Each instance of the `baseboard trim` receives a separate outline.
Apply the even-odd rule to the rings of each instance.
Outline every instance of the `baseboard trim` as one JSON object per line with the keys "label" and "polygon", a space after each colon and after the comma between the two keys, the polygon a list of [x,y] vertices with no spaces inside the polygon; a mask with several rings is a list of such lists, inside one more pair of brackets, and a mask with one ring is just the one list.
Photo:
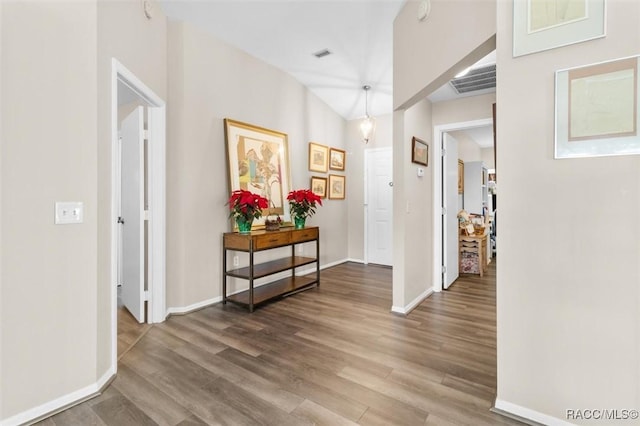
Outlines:
{"label": "baseboard trim", "polygon": [[344,261],[345,262],[352,262],[356,263],[365,264],[365,261],[362,259],[357,259],[349,258]]}
{"label": "baseboard trim", "polygon": [[171,315],[184,315],[204,308],[220,302],[222,301],[222,296],[217,296],[219,297],[212,298],[183,307],[174,307],[167,309],[167,318]]}
{"label": "baseboard trim", "polygon": [[501,415],[515,419],[533,426],[545,425],[550,426],[573,426],[573,423],[554,417],[548,415],[543,413],[502,400],[496,398],[494,405],[491,411]]}
{"label": "baseboard trim", "polygon": [[391,311],[398,314],[405,315],[409,314],[416,307],[423,301],[433,293],[433,288],[431,288],[426,290],[417,297],[414,300],[404,307],[392,306]]}
{"label": "baseboard trim", "polygon": [[115,378],[116,371],[112,366],[97,382],[78,390],[18,414],[6,419],[0,421],[0,426],[15,426],[35,423],[65,410],[95,397],[101,394]]}

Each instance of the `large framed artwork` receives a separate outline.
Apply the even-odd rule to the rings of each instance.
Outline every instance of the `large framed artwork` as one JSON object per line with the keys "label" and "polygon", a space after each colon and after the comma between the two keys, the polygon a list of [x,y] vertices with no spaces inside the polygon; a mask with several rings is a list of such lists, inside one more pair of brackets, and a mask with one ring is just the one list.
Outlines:
{"label": "large framed artwork", "polygon": [[[247,190],[261,195],[269,199],[270,209],[268,213],[280,215],[285,223],[291,223],[288,202],[285,198],[291,189],[287,140],[287,135],[280,132],[229,119],[224,119],[227,151],[230,191],[241,189]],[[254,220],[253,228],[258,229],[264,228],[264,222],[268,212],[263,212],[263,216],[258,220]]]}
{"label": "large framed artwork", "polygon": [[640,154],[640,139],[638,132],[640,121],[638,102],[640,95],[638,84],[638,69],[640,65],[640,55],[596,64],[558,71],[556,73],[555,140],[555,158],[570,158]]}
{"label": "large framed artwork", "polygon": [[515,57],[602,37],[606,35],[606,9],[605,0],[513,0],[513,56]]}

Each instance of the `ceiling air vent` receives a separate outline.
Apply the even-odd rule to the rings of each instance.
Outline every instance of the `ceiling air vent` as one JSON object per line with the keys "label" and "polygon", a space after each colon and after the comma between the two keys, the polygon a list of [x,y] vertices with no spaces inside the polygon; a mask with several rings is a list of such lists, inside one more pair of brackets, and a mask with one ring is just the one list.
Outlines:
{"label": "ceiling air vent", "polygon": [[333,52],[331,52],[327,49],[324,49],[314,53],[312,54],[318,58],[321,58],[329,55]]}
{"label": "ceiling air vent", "polygon": [[450,82],[451,86],[455,89],[458,94],[460,94],[487,89],[496,88],[496,64],[485,66],[470,70],[468,73],[461,77],[452,79]]}

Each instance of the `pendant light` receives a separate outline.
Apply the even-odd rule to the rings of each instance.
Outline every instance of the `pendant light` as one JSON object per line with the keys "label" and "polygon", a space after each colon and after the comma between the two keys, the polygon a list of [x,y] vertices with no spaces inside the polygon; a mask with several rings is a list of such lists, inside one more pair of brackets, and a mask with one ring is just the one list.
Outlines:
{"label": "pendant light", "polygon": [[372,88],[368,85],[362,87],[365,92],[365,116],[362,120],[360,124],[360,129],[365,144],[367,144],[372,137],[375,130],[375,126],[376,124],[375,119],[370,116],[368,112],[368,91]]}

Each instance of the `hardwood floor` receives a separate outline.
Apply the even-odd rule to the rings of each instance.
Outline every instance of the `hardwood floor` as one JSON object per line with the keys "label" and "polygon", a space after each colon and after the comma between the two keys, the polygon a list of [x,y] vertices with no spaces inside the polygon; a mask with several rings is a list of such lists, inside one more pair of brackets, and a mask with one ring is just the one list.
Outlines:
{"label": "hardwood floor", "polygon": [[118,377],[102,395],[43,421],[42,425],[202,425],[207,424],[264,425],[514,425],[520,423],[490,412],[496,387],[495,261],[484,277],[464,275],[448,291],[434,294],[406,317],[391,314],[391,268],[348,263],[321,272],[321,287],[309,290],[259,308],[252,315],[232,304],[213,306],[188,315],[171,317],[164,323],[155,325],[120,359]]}
{"label": "hardwood floor", "polygon": [[117,342],[117,352],[118,360],[142,338],[151,327],[151,325],[146,323],[140,324],[137,321],[125,307],[118,307],[117,320],[118,322],[117,327],[118,331]]}

